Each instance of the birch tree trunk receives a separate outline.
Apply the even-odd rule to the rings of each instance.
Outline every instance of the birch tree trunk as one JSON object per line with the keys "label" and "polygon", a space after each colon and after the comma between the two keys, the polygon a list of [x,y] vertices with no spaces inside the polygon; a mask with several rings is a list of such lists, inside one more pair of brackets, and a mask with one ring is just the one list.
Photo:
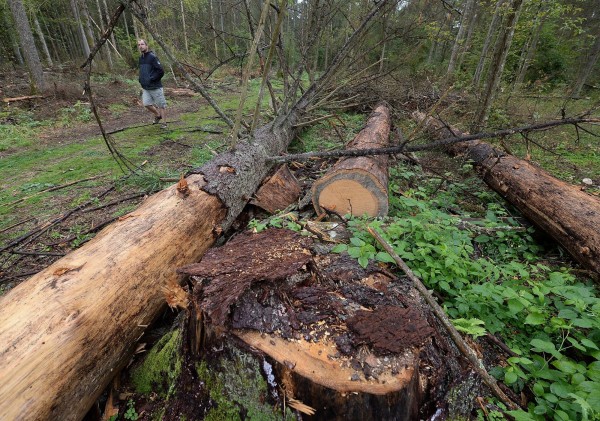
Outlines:
{"label": "birch tree trunk", "polygon": [[42,30],[37,17],[35,14],[33,16],[34,26],[43,49],[47,64],[51,67],[53,66],[53,62],[46,42],[45,37]]}
{"label": "birch tree trunk", "polygon": [[467,0],[462,15],[459,28],[452,50],[448,66],[447,73],[448,75],[452,75],[456,68],[456,64],[459,59],[459,57],[462,53],[467,31],[474,11],[475,0]]}
{"label": "birch tree trunk", "polygon": [[77,30],[81,47],[83,51],[82,52],[85,57],[89,56],[90,52],[90,48],[83,26],[80,14],[79,7],[76,0],[70,0],[71,9],[74,17]]}
{"label": "birch tree trunk", "polygon": [[[104,20],[103,15],[102,9],[100,4],[100,0],[96,0],[96,5],[97,9],[100,28],[103,33],[105,30]],[[112,54],[109,48],[105,48],[102,50],[106,52],[106,57],[109,63],[109,67],[113,69],[113,65]]]}
{"label": "birch tree trunk", "polygon": [[590,49],[588,55],[586,62],[579,74],[577,79],[574,85],[571,97],[578,97],[581,93],[583,87],[589,78],[597,62],[600,57],[600,30],[597,35],[594,43]]}
{"label": "birch tree trunk", "polygon": [[508,0],[498,0],[495,6],[493,17],[491,22],[480,54],[480,58],[476,69],[474,75],[473,79],[473,83],[477,88],[480,84],[481,80],[487,59],[487,56],[491,45],[498,28],[499,24],[501,20],[501,6]]}
{"label": "birch tree trunk", "polygon": [[24,6],[21,0],[8,0],[9,5],[12,13],[19,38],[19,44],[23,53],[31,78],[32,90],[35,93],[45,90],[45,82],[41,62],[35,44],[34,39]]}
{"label": "birch tree trunk", "polygon": [[511,46],[514,33],[516,26],[524,0],[513,0],[511,4],[511,9],[508,15],[506,24],[496,43],[494,54],[490,66],[490,74],[485,88],[482,94],[482,98],[479,112],[476,123],[476,127],[484,126],[487,121],[492,104],[497,94],[507,57]]}

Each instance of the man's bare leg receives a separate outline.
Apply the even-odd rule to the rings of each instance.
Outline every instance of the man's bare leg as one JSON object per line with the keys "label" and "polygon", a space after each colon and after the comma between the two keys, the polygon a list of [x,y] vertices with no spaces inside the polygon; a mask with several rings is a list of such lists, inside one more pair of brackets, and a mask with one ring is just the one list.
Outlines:
{"label": "man's bare leg", "polygon": [[149,105],[144,107],[146,108],[146,109],[153,114],[154,114],[155,117],[159,117],[163,118],[164,116],[164,109],[162,113],[153,105]]}

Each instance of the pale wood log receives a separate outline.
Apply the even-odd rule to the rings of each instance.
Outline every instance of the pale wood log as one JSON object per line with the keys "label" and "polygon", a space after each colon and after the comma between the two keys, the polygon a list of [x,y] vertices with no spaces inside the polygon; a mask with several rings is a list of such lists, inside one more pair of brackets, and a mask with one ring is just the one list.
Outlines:
{"label": "pale wood log", "polygon": [[289,170],[288,165],[281,165],[273,175],[265,180],[251,201],[251,203],[265,210],[270,213],[274,213],[280,210],[284,210],[291,204],[298,200],[301,190],[300,184]]}
{"label": "pale wood log", "polygon": [[13,97],[7,98],[3,98],[3,102],[7,103],[20,101],[27,100],[36,99],[40,99],[44,97],[41,95],[32,95],[30,96]]}
{"label": "pale wood log", "polygon": [[[388,182],[387,165],[388,159],[385,155],[344,158],[337,162],[332,169],[323,177],[315,182],[312,189],[312,200],[317,213],[322,214],[325,208],[340,214],[379,216],[387,215],[388,209],[387,182]],[[388,141],[391,123],[389,108],[382,104],[377,106],[370,116],[364,129],[347,145],[346,149],[359,149],[382,148],[388,146]]]}
{"label": "pale wood log", "polygon": [[[581,265],[600,274],[600,200],[596,197],[588,194],[580,188],[557,179],[531,162],[523,160],[499,150],[484,142],[476,140],[454,144],[446,149],[451,153],[467,155],[477,167],[482,178],[488,185],[516,207],[534,224],[549,234],[573,256]],[[423,121],[431,135],[439,138],[463,135],[460,131],[454,128],[448,128],[439,120],[428,118],[422,113],[414,113],[413,117],[419,121]]]}
{"label": "pale wood log", "polygon": [[293,137],[295,117],[291,115],[258,129],[252,145],[241,143],[235,151],[219,155],[187,178],[187,189],[182,189],[179,183],[151,197],[138,209],[105,229],[93,240],[18,286],[0,299],[0,414],[8,419],[39,420],[51,419],[80,420],[111,380],[118,368],[127,363],[135,347],[135,342],[160,312],[165,303],[161,288],[175,276],[175,268],[198,260],[219,234],[230,227],[269,170],[266,157],[282,153]]}
{"label": "pale wood log", "polygon": [[184,198],[174,186],[151,197],[138,209],[105,229],[93,240],[18,286],[0,299],[0,413],[3,419],[42,420],[50,419],[73,420],[81,419],[121,366],[126,363],[136,341],[164,307],[164,297],[160,287],[170,278],[175,277],[174,267],[199,258],[215,239],[214,229],[222,220],[227,211],[219,199],[202,191],[202,175],[188,177],[189,195]]}

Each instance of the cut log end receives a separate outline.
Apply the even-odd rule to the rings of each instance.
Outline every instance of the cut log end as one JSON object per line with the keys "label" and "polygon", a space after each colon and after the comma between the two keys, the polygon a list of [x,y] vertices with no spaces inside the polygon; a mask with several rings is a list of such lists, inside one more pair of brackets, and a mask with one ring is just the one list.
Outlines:
{"label": "cut log end", "polygon": [[319,215],[328,209],[342,215],[350,214],[354,216],[361,216],[365,215],[372,217],[385,216],[388,211],[388,202],[386,188],[368,172],[355,170],[351,172],[347,171],[334,173],[319,180],[313,185],[313,204]]}

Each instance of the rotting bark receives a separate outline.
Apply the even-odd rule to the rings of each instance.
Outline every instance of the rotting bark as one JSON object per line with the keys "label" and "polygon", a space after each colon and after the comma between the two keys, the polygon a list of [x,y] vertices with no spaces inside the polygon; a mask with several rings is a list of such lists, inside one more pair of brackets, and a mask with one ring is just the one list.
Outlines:
{"label": "rotting bark", "polygon": [[408,281],[395,279],[373,264],[361,269],[355,260],[346,255],[323,254],[323,245],[289,230],[271,229],[257,234],[240,234],[222,247],[209,250],[200,263],[181,268],[178,272],[192,276],[192,297],[189,314],[192,326],[186,331],[202,337],[188,339],[208,364],[219,356],[212,351],[234,346],[244,350],[253,349],[272,368],[274,391],[293,408],[307,411],[314,410],[316,419],[382,419],[407,420],[430,417],[436,410],[447,411],[445,394],[464,370],[456,349],[439,333],[441,329]]}
{"label": "rotting bark", "polygon": [[[488,185],[516,207],[534,224],[549,234],[573,256],[581,265],[600,274],[600,201],[597,197],[587,194],[578,187],[557,179],[542,169],[529,162],[507,154],[482,141],[472,141],[453,144],[446,149],[454,155],[465,155],[471,159],[477,167],[482,178]],[[426,120],[427,129],[432,137],[462,136],[461,132],[433,118],[428,118],[422,113],[415,112],[412,117],[419,121]]]}
{"label": "rotting bark", "polygon": [[[315,182],[312,189],[312,202],[318,214],[323,213],[323,208],[331,209],[341,214],[350,214],[358,216],[365,214],[372,216],[386,216],[388,208],[387,183],[388,179],[387,166],[387,155],[347,158],[338,161],[331,170],[323,177]],[[364,129],[347,145],[347,149],[353,149],[358,150],[376,148],[382,148],[388,145],[391,122],[389,108],[383,104],[379,104],[374,110],[368,120]]]}

